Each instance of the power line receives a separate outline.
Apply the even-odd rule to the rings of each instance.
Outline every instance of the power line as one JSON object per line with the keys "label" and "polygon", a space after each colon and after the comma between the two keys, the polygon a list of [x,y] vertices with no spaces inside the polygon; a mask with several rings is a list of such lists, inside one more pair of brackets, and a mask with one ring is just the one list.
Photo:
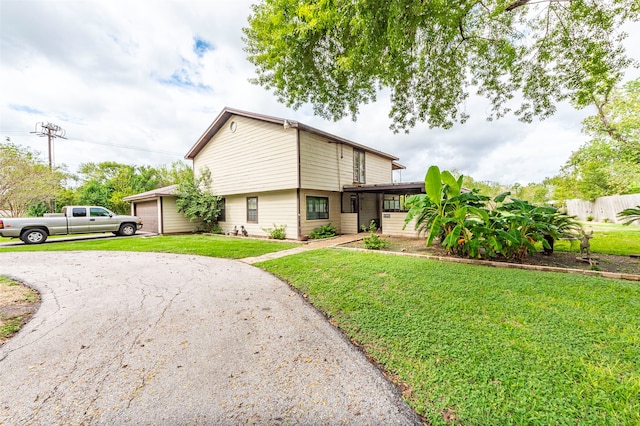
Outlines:
{"label": "power line", "polygon": [[152,149],[138,147],[123,145],[115,144],[100,142],[90,141],[79,139],[75,139],[71,138],[70,140],[80,142],[93,144],[119,148],[134,150],[147,152],[154,153],[158,153],[162,154],[173,155],[184,156],[184,154],[174,152],[154,150]]}
{"label": "power line", "polygon": [[[71,138],[64,138],[71,141],[72,141],[92,144],[125,149],[141,151],[145,152],[163,154],[182,157],[185,154],[183,153],[155,150],[151,149],[132,146],[122,145],[103,142],[90,141],[81,139]],[[12,134],[22,134],[26,135],[33,132],[27,132],[19,130],[0,130],[0,133],[5,134],[11,133]]]}

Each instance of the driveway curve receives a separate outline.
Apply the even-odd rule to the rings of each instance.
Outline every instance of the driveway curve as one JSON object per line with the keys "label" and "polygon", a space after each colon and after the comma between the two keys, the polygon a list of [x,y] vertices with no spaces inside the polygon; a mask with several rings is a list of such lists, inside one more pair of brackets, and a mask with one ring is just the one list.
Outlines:
{"label": "driveway curve", "polygon": [[396,388],[318,312],[281,281],[263,271],[240,262],[189,255],[111,252],[27,252],[23,253],[0,253],[0,273],[36,288],[42,295],[42,305],[34,317],[18,334],[0,348],[0,424],[156,424],[420,424],[420,420],[402,400]]}

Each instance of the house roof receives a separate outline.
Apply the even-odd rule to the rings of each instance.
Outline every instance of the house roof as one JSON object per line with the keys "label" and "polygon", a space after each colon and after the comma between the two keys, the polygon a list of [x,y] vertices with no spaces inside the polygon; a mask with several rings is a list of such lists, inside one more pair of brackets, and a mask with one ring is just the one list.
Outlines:
{"label": "house roof", "polygon": [[141,193],[129,196],[123,198],[124,201],[134,201],[144,199],[166,196],[176,195],[177,191],[178,184],[168,186],[164,187]]}
{"label": "house roof", "polygon": [[[201,151],[216,133],[224,126],[228,119],[235,115],[258,120],[283,126],[287,124],[289,128],[296,128],[328,139],[335,143],[339,143],[354,147],[392,160],[393,162],[399,158],[392,155],[331,134],[296,121],[255,113],[225,107],[185,156],[185,159],[193,160],[197,154]],[[393,164],[394,169],[404,169],[405,167],[397,163]]]}

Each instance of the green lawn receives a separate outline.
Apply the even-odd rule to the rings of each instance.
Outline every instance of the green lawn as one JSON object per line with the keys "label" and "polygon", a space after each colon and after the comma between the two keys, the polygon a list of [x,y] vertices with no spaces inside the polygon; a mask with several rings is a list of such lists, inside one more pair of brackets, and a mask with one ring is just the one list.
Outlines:
{"label": "green lawn", "polygon": [[591,277],[464,265],[408,257],[327,249],[262,262],[259,266],[288,281],[330,317],[398,382],[406,386],[409,403],[432,424],[445,424],[445,418],[456,419],[463,424],[620,424],[640,424],[640,287],[637,283]]}
{"label": "green lawn", "polygon": [[[591,251],[595,253],[621,255],[640,254],[640,226],[625,226],[617,224],[596,223],[590,222],[583,222],[582,225],[587,233],[593,230],[593,237],[590,241],[591,247]],[[559,241],[555,244],[554,249],[564,251],[579,252],[579,241]]]}
{"label": "green lawn", "polygon": [[0,248],[0,253],[4,251],[58,251],[81,250],[108,250],[146,252],[159,252],[202,255],[206,256],[235,259],[258,256],[264,254],[283,250],[300,246],[298,243],[267,240],[234,238],[214,235],[185,235],[119,238],[109,238],[50,243],[46,243],[38,245],[19,245]]}

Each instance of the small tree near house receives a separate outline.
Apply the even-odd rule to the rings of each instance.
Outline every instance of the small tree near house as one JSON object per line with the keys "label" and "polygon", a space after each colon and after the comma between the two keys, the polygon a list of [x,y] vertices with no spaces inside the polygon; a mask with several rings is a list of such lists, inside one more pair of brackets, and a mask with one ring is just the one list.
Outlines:
{"label": "small tree near house", "polygon": [[176,203],[178,211],[182,213],[193,222],[200,222],[203,231],[208,232],[220,232],[220,228],[218,224],[218,220],[220,216],[222,207],[222,198],[213,194],[210,189],[212,180],[210,170],[205,167],[197,180],[192,176],[178,185]]}

